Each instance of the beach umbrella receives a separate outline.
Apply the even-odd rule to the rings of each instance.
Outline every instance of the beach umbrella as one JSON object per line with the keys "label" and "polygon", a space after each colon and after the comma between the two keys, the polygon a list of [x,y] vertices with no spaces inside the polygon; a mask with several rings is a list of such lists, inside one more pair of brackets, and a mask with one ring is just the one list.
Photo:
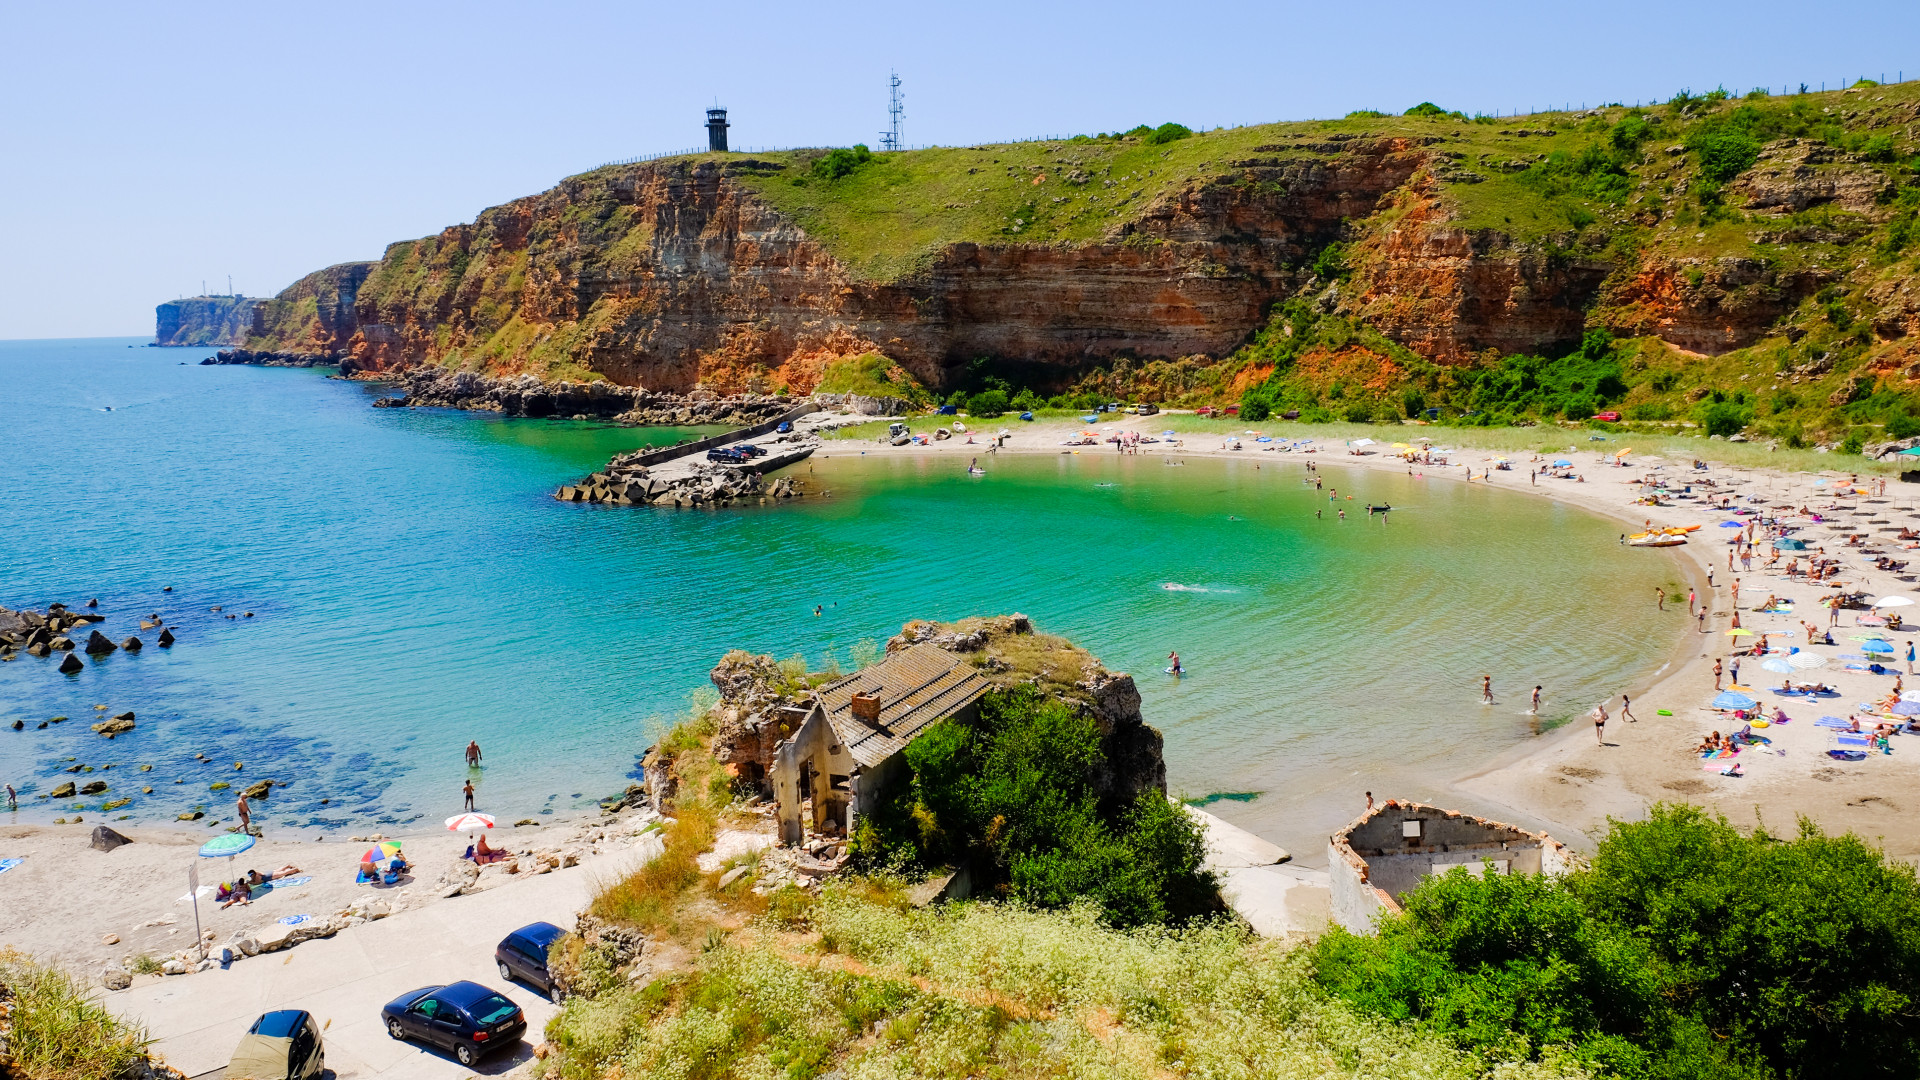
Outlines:
{"label": "beach umbrella", "polygon": [[1573,463],[1571,461],[1564,459],[1558,459],[1551,463],[1553,467],[1571,467]]}
{"label": "beach umbrella", "polygon": [[1737,627],[1725,632],[1729,636],[1752,636],[1753,631],[1743,628]]}
{"label": "beach umbrella", "polygon": [[1825,666],[1827,662],[1826,657],[1803,651],[1791,654],[1788,659],[1788,663],[1796,670],[1809,670]]}
{"label": "beach umbrella", "polygon": [[1890,711],[1896,715],[1909,716],[1920,715],[1920,703],[1901,701],[1892,706]]}
{"label": "beach umbrella", "polygon": [[1403,442],[1396,442],[1392,444],[1392,447],[1400,449],[1410,449],[1410,444]]}
{"label": "beach umbrella", "polygon": [[216,837],[202,846],[197,853],[202,857],[213,858],[225,857],[231,858],[250,849],[257,842],[254,836],[241,832],[235,832]]}
{"label": "beach umbrella", "polygon": [[1870,606],[1874,608],[1910,606],[1915,603],[1912,599],[1902,596],[1895,595],[1874,600]]}
{"label": "beach umbrella", "polygon": [[445,825],[448,830],[459,832],[493,828],[497,822],[489,815],[470,811],[446,819]]}
{"label": "beach umbrella", "polygon": [[1920,690],[1913,690],[1902,693],[1900,701],[1920,702]]}
{"label": "beach umbrella", "polygon": [[1710,703],[1710,708],[1721,709],[1745,709],[1754,707],[1758,704],[1755,699],[1735,691],[1728,690],[1720,693]]}
{"label": "beach umbrella", "polygon": [[1789,674],[1796,670],[1787,657],[1768,658],[1760,666],[1765,670],[1778,673]]}
{"label": "beach umbrella", "polygon": [[1725,528],[1731,527],[1734,528],[1745,528],[1744,523],[1737,521],[1725,521],[1720,523],[1720,527]]}
{"label": "beach umbrella", "polygon": [[1863,652],[1873,654],[1891,654],[1895,652],[1894,646],[1889,642],[1877,639],[1863,643],[1862,648]]}

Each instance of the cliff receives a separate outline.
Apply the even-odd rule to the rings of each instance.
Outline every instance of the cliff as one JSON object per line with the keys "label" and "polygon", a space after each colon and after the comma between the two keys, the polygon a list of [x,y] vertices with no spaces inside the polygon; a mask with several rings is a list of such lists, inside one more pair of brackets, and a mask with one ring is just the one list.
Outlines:
{"label": "cliff", "polygon": [[[255,307],[249,349],[339,355],[345,371],[386,372],[426,364],[511,376],[609,382],[663,391],[808,392],[830,362],[878,353],[935,391],[977,385],[981,362],[1045,394],[1089,376],[1166,362],[1204,370],[1232,357],[1269,324],[1277,302],[1300,298],[1393,346],[1367,349],[1386,386],[1420,364],[1470,369],[1511,354],[1561,355],[1596,327],[1655,347],[1643,360],[1684,370],[1700,358],[1735,355],[1738,368],[1787,369],[1830,358],[1821,393],[1910,369],[1906,343],[1920,316],[1905,255],[1920,198],[1910,167],[1920,87],[1909,84],[1784,97],[1711,95],[1505,120],[1435,110],[1204,132],[1162,143],[1133,134],[828,159],[825,151],[689,156],[594,170],[420,240],[392,244],[379,261],[328,267]],[[1249,385],[1233,365],[1183,383],[1228,397]],[[1726,367],[1682,373],[1681,392],[1730,379]]]}
{"label": "cliff", "polygon": [[241,344],[254,330],[254,308],[263,301],[256,298],[229,296],[200,296],[162,303],[156,307],[156,344],[162,346],[204,346]]}

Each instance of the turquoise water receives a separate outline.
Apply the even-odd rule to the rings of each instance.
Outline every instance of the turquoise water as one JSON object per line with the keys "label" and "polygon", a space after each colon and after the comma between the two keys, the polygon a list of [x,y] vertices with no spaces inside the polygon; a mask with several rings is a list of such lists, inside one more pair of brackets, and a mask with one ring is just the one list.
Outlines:
{"label": "turquoise water", "polygon": [[[0,664],[0,718],[29,720],[25,732],[0,731],[0,774],[24,793],[19,820],[44,820],[129,795],[134,820],[170,819],[194,807],[230,819],[231,799],[212,782],[293,780],[255,813],[271,827],[343,832],[371,824],[425,828],[459,809],[466,741],[482,743],[479,805],[506,819],[569,813],[625,786],[640,753],[730,647],[846,663],[861,640],[883,641],[908,619],[1020,610],[1139,678],[1147,718],[1166,734],[1170,784],[1181,793],[1259,792],[1209,806],[1310,856],[1362,803],[1361,791],[1420,798],[1535,732],[1524,691],[1544,682],[1552,718],[1582,709],[1661,665],[1686,626],[1650,611],[1653,586],[1681,580],[1671,553],[1620,549],[1617,525],[1542,500],[1446,481],[1321,467],[1341,495],[1398,506],[1389,522],[1318,520],[1300,462],[1195,460],[1176,468],[1151,455],[1003,456],[980,479],[965,476],[963,453],[862,457],[858,443],[832,444],[808,466],[834,497],[768,508],[675,512],[556,504],[547,493],[624,449],[689,433],[427,410],[372,410],[379,389],[302,370],[197,366],[205,351],[127,348],[127,341],[0,342],[0,372],[15,453],[0,477],[0,604],[14,608],[99,597],[110,638],[140,632],[146,651],[114,654],[70,679],[35,657]],[[75,764],[108,765],[109,794],[75,803],[38,800]],[[138,731],[107,742],[87,731],[99,705],[138,712]],[[136,620],[157,611],[181,639],[160,651]],[[1481,672],[1494,674],[1500,705],[1478,704]],[[1161,672],[1174,648],[1191,672],[1177,680]]]}

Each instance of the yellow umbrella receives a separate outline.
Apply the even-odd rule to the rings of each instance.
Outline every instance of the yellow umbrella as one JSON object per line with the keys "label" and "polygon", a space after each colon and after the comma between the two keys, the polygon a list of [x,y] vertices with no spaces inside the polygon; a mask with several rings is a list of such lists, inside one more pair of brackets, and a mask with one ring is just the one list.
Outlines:
{"label": "yellow umbrella", "polygon": [[1406,449],[1410,448],[1409,444],[1404,442],[1396,442],[1391,445],[1395,448]]}
{"label": "yellow umbrella", "polygon": [[1728,636],[1752,636],[1753,631],[1743,628],[1735,628],[1726,632]]}
{"label": "yellow umbrella", "polygon": [[1631,448],[1623,448],[1617,451],[1616,451],[1614,456],[1618,457],[1622,457],[1626,456],[1632,452]]}

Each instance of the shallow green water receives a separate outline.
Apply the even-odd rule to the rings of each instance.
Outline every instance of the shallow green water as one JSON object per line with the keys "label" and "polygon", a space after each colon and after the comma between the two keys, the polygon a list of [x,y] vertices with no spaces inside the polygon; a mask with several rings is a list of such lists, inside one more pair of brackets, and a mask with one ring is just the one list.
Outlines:
{"label": "shallow green water", "polygon": [[[1540,500],[1447,481],[1321,467],[1344,507],[1392,502],[1392,520],[1335,519],[1325,495],[1304,487],[1301,460],[1167,463],[1155,455],[1006,456],[972,479],[957,452],[886,459],[832,444],[809,465],[833,498],[729,512],[668,512],[556,504],[546,493],[623,449],[687,434],[437,411],[369,409],[378,389],[296,370],[196,366],[202,352],[87,342],[0,343],[0,369],[21,464],[0,473],[0,603],[12,608],[99,597],[115,641],[155,611],[181,636],[174,649],[115,654],[72,679],[33,657],[0,665],[0,717],[31,720],[25,732],[0,731],[0,773],[24,793],[21,820],[43,820],[128,795],[137,821],[197,808],[232,817],[217,781],[294,780],[256,813],[271,825],[343,831],[374,821],[423,827],[458,809],[466,740],[483,744],[480,805],[509,820],[582,806],[623,786],[639,753],[729,647],[845,662],[859,640],[883,641],[907,619],[1020,610],[1138,678],[1148,719],[1166,734],[1170,782],[1181,793],[1261,792],[1208,807],[1314,857],[1327,829],[1358,812],[1364,790],[1419,798],[1533,733],[1524,691],[1545,683],[1551,717],[1577,711],[1660,665],[1685,624],[1656,618],[1646,597],[1679,574],[1670,553],[1620,549],[1614,524]],[[107,765],[110,793],[75,803],[39,800],[74,764]],[[98,703],[139,713],[138,731],[107,743],[87,731]],[[1500,705],[1478,704],[1481,672],[1494,674]],[[1181,680],[1161,672],[1175,648],[1191,673]]]}

